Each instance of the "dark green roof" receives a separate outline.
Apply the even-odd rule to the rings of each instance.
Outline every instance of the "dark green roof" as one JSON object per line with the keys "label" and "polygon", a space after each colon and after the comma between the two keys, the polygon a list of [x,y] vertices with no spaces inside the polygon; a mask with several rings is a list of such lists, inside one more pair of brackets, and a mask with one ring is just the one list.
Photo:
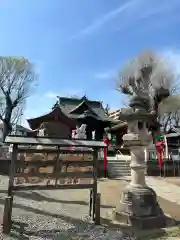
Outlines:
{"label": "dark green roof", "polygon": [[83,98],[72,98],[60,97],[59,100],[60,107],[64,114],[68,115],[66,116],[77,118],[78,116],[79,115],[84,113],[84,111],[88,111],[98,119],[102,121],[106,121],[111,122],[111,120],[107,114],[106,114],[102,104],[100,101],[92,101],[88,99],[84,96]]}
{"label": "dark green roof", "polygon": [[119,120],[118,120],[117,124],[115,120],[114,123],[112,120],[112,125],[110,127],[106,128],[106,131],[111,132],[121,129],[124,129],[122,128],[127,127],[127,122]]}

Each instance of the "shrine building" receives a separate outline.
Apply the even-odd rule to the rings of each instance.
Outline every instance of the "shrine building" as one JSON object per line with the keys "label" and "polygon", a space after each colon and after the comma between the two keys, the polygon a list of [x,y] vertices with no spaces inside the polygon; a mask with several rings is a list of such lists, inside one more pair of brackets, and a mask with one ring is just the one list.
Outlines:
{"label": "shrine building", "polygon": [[36,117],[37,118],[27,119],[30,127],[33,131],[35,133],[38,129],[45,128],[46,134],[50,137],[71,138],[72,134],[72,130],[76,129],[76,126],[80,126],[82,124],[86,124],[86,135],[88,140],[92,140],[92,132],[96,133],[95,134],[94,139],[97,140],[102,140],[104,134],[105,128],[110,127],[113,121],[106,113],[103,107],[102,102],[90,100],[85,96],[81,98],[58,97],[58,100],[50,112],[44,115]]}

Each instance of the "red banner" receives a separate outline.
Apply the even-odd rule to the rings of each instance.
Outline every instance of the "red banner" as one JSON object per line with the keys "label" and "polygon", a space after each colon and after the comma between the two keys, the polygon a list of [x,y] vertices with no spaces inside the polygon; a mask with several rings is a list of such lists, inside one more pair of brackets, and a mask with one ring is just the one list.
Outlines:
{"label": "red banner", "polygon": [[163,166],[163,152],[165,148],[165,144],[164,141],[159,141],[155,143],[157,153],[158,161],[158,165],[161,170]]}

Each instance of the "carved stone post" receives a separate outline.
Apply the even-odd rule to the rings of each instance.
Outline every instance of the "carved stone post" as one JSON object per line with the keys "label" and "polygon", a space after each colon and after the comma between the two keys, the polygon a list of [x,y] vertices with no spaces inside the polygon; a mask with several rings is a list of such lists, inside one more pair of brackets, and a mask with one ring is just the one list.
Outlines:
{"label": "carved stone post", "polygon": [[147,126],[148,122],[152,119],[153,115],[143,109],[135,108],[130,108],[128,112],[122,113],[121,119],[126,120],[128,124],[128,133],[123,136],[124,145],[129,147],[131,152],[131,181],[129,185],[124,190],[120,202],[120,206],[116,210],[116,219],[121,221],[124,220],[133,226],[140,228],[144,228],[163,227],[165,224],[165,218],[163,213],[157,202],[156,194],[153,189],[150,188],[146,185],[145,176],[146,165],[144,155],[145,157],[144,150],[149,144],[152,140],[151,133],[148,132]]}
{"label": "carved stone post", "polygon": [[141,116],[139,116],[140,120],[134,120],[132,115],[131,118],[127,120],[128,122],[128,133],[124,135],[123,139],[124,143],[124,145],[129,147],[131,152],[131,165],[130,163],[131,171],[131,176],[132,176],[130,185],[138,187],[146,185],[145,180],[146,163],[145,162],[145,153],[144,153],[146,148],[152,140],[151,133],[148,132],[147,127],[147,123],[145,119],[145,113]]}

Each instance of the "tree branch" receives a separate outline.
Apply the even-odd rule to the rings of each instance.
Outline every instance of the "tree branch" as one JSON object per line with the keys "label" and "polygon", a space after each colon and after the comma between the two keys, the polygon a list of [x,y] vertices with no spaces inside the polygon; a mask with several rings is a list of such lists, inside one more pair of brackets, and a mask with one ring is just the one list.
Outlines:
{"label": "tree branch", "polygon": [[34,85],[36,79],[36,75],[33,66],[30,62],[23,58],[9,57],[0,57],[0,114],[0,120],[4,121],[6,131],[5,135],[7,135],[9,130],[11,129],[11,125],[22,115],[24,107],[25,102],[31,90]]}

